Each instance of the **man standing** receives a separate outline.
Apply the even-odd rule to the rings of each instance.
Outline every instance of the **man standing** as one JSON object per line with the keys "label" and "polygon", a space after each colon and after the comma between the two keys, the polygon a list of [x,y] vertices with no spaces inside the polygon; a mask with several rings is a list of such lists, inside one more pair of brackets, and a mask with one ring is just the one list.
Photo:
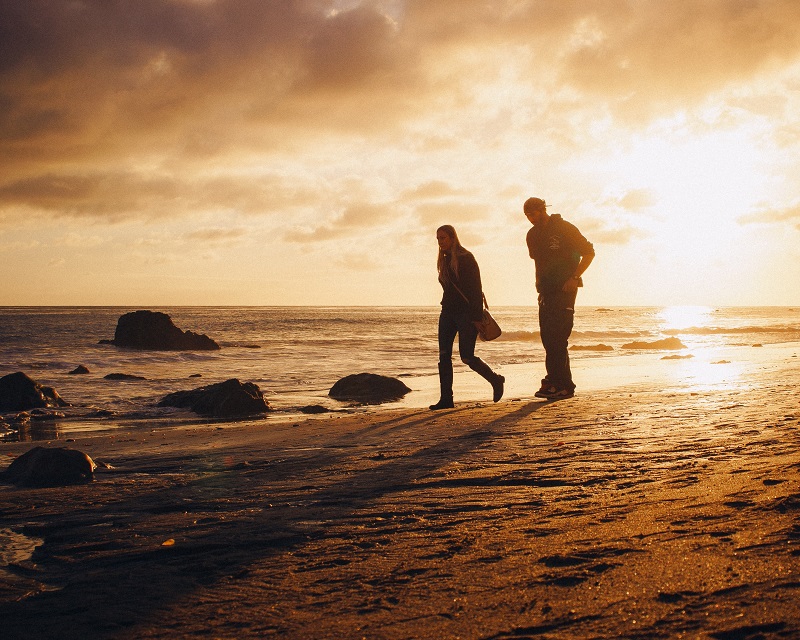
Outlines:
{"label": "man standing", "polygon": [[546,375],[534,396],[549,399],[559,399],[573,397],[575,388],[570,369],[568,350],[568,340],[573,327],[574,309],[578,287],[583,286],[581,276],[593,260],[595,253],[592,245],[574,225],[562,219],[560,215],[547,213],[545,200],[533,197],[524,202],[523,212],[533,226],[528,232],[526,239],[530,257],[535,261],[536,287],[538,294],[540,335],[546,354]]}

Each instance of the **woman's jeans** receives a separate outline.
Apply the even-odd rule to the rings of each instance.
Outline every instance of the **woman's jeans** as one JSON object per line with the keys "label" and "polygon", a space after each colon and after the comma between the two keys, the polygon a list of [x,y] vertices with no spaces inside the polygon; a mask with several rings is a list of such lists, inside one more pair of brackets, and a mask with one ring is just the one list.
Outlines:
{"label": "woman's jeans", "polygon": [[546,353],[545,363],[547,375],[542,382],[553,386],[558,390],[563,389],[574,391],[575,387],[571,374],[568,350],[568,341],[574,324],[574,308],[577,292],[558,292],[539,295],[539,317],[540,337]]}
{"label": "woman's jeans", "polygon": [[497,377],[490,367],[478,357],[474,353],[478,333],[477,329],[466,313],[449,312],[443,309],[440,315],[438,327],[439,359],[438,364],[441,394],[441,399],[453,399],[453,367],[452,362],[453,346],[456,335],[458,335],[458,345],[460,360],[492,384]]}

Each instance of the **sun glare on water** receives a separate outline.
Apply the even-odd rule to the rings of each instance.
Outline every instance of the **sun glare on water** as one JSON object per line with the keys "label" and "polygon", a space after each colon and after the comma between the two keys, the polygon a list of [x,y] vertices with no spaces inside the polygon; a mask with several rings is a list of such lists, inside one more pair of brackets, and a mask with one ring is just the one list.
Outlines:
{"label": "sun glare on water", "polygon": [[673,306],[664,308],[660,311],[659,316],[664,324],[664,330],[677,330],[708,326],[711,319],[712,308],[704,306]]}

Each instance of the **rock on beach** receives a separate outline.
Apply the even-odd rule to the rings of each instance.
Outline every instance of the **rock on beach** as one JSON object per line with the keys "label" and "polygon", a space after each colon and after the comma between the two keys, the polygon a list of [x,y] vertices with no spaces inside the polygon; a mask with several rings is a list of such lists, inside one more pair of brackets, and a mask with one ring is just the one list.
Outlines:
{"label": "rock on beach", "polygon": [[678,337],[670,337],[651,342],[639,341],[628,343],[622,345],[622,349],[640,349],[663,350],[678,350],[687,348],[685,344],[684,345]]}
{"label": "rock on beach", "polygon": [[169,315],[164,313],[145,310],[141,310],[123,314],[118,320],[114,340],[101,340],[100,344],[112,344],[116,346],[145,350],[219,350],[220,346],[212,339],[204,334],[198,334],[191,331],[184,331],[174,325]]}
{"label": "rock on beach", "polygon": [[54,388],[41,385],[21,371],[0,377],[0,411],[24,411],[36,408],[52,408],[69,406],[69,403],[62,399]]}
{"label": "rock on beach", "polygon": [[243,383],[234,378],[221,383],[213,384],[187,391],[179,391],[167,395],[157,405],[181,408],[187,408],[202,416],[217,418],[231,418],[257,415],[269,412],[272,408],[257,385],[251,382]]}
{"label": "rock on beach", "polygon": [[12,484],[28,487],[46,487],[63,486],[84,483],[92,480],[96,464],[86,453],[78,450],[66,448],[50,448],[37,446],[15,459],[4,472],[0,473],[0,480]]}
{"label": "rock on beach", "polygon": [[401,381],[392,377],[369,373],[360,373],[346,376],[335,383],[329,392],[329,396],[337,400],[356,401],[370,403],[378,403],[400,399],[412,390]]}

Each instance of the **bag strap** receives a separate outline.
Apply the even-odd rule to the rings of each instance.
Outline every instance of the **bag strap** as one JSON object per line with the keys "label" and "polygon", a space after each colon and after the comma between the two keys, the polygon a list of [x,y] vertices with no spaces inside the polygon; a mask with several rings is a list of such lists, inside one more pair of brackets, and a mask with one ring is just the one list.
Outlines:
{"label": "bag strap", "polygon": [[[450,282],[456,290],[465,300],[468,305],[470,301],[467,297],[455,283],[452,279]],[[482,294],[483,305],[488,311],[489,307],[485,295],[482,291]]]}

